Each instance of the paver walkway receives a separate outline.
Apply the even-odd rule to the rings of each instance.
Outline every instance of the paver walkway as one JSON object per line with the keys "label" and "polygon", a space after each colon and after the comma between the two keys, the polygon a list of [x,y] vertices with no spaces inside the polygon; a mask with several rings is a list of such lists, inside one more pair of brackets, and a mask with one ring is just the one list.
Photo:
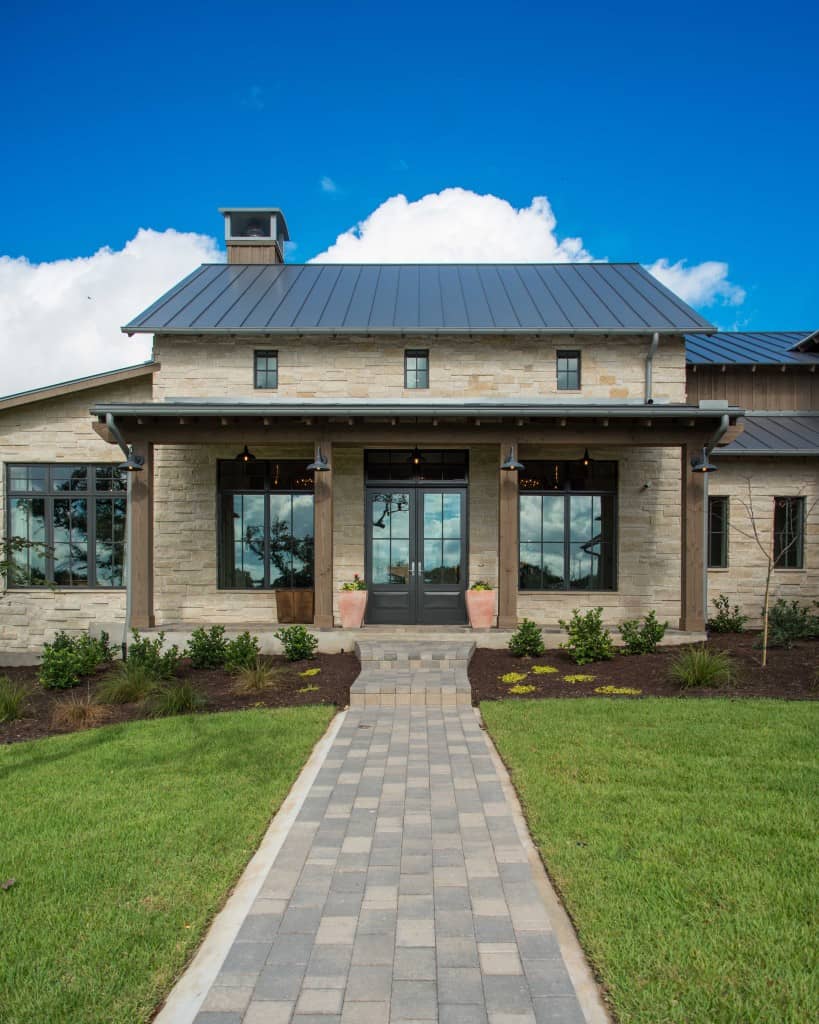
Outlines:
{"label": "paver walkway", "polygon": [[472,708],[366,708],[350,709],[271,870],[196,1019],[196,1024],[383,1024],[438,1021],[447,1024],[584,1024],[584,1019],[485,737]]}

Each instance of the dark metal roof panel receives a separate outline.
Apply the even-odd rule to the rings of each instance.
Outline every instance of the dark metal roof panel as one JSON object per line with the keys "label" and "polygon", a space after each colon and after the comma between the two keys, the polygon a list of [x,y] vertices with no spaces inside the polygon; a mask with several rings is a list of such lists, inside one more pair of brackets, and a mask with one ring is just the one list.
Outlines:
{"label": "dark metal roof panel", "polygon": [[710,364],[779,365],[783,364],[808,365],[819,361],[819,353],[798,351],[795,347],[810,337],[812,332],[800,331],[796,332],[719,332],[711,335],[696,333],[686,334],[686,359],[689,364]]}
{"label": "dark metal roof panel", "polygon": [[813,414],[752,414],[743,417],[744,430],[731,444],[713,451],[714,456],[792,456],[819,455],[819,413]]}
{"label": "dark metal roof panel", "polygon": [[711,330],[711,325],[636,264],[581,263],[577,264],[247,265],[215,264],[202,266],[125,327],[126,332],[254,333],[297,332],[541,332],[643,333],[656,330],[670,333]]}

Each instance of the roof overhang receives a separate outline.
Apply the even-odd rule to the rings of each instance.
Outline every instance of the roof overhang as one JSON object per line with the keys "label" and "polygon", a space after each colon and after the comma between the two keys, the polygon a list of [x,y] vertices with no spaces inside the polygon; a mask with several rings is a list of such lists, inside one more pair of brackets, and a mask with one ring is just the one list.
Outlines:
{"label": "roof overhang", "polygon": [[160,368],[159,362],[148,362],[110,371],[13,394],[0,398],[0,412],[9,409],[42,401],[66,396],[76,393],[151,375]]}
{"label": "roof overhang", "polygon": [[[385,337],[418,338],[461,336],[466,337],[490,337],[505,338],[510,336],[541,337],[560,337],[593,336],[598,338],[615,337],[650,337],[656,333],[662,337],[682,337],[685,332],[681,329],[642,327],[638,328],[575,328],[559,327],[543,329],[506,327],[489,329],[461,327],[411,328],[392,328],[386,327],[375,329],[370,327],[318,328],[293,327],[257,328],[167,328],[144,327],[126,325],[119,329],[130,337],[136,334],[151,334],[155,336],[232,337],[265,337],[286,336],[291,338],[314,337],[334,338],[351,336],[372,338]],[[708,334],[717,329],[703,329],[697,333]]]}

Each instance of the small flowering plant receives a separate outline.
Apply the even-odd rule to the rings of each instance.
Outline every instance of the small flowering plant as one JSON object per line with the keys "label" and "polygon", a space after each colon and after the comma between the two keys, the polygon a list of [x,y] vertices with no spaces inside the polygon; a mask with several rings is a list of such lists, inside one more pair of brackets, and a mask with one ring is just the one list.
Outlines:
{"label": "small flowering plant", "polygon": [[483,580],[477,580],[471,584],[470,590],[475,591],[491,591],[493,588],[487,581]]}
{"label": "small flowering plant", "polygon": [[352,581],[347,581],[342,584],[341,589],[343,591],[362,591],[366,590],[366,584],[363,578],[356,572],[353,577]]}

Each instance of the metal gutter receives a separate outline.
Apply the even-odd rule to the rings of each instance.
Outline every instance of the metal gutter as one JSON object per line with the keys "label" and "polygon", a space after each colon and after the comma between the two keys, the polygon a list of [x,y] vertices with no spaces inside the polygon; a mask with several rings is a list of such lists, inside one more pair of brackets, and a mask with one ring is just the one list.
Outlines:
{"label": "metal gutter", "polygon": [[[362,336],[367,337],[394,336],[412,338],[420,337],[477,336],[499,337],[514,336],[544,337],[603,336],[642,337],[648,333],[664,336],[678,336],[693,332],[682,327],[653,329],[604,327],[584,328],[571,327],[539,328],[505,327],[479,328],[458,327],[434,328],[421,326],[413,327],[353,327],[317,328],[288,326],[244,328],[230,327],[200,328],[175,328],[164,326],[137,326],[130,324],[119,329],[130,337],[136,334],[145,334],[200,337],[208,336],[235,337],[239,336],[260,337],[284,335],[297,338],[308,337]],[[696,333],[710,333],[708,328],[699,328]]]}

